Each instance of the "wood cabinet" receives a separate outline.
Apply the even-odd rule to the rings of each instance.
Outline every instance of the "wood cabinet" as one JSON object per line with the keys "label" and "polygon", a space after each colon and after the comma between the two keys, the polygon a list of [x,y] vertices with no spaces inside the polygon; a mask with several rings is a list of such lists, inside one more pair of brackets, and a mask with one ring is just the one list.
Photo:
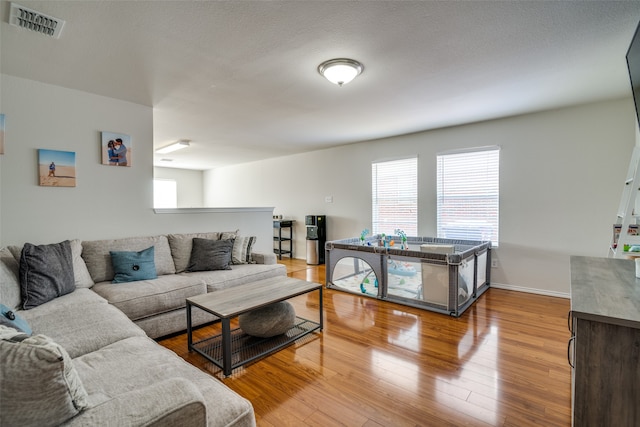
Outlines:
{"label": "wood cabinet", "polygon": [[572,425],[578,427],[595,426],[640,427],[640,279],[635,278],[635,263],[631,260],[572,256],[571,261],[571,310],[569,322],[572,336],[569,342],[569,362],[572,366]]}

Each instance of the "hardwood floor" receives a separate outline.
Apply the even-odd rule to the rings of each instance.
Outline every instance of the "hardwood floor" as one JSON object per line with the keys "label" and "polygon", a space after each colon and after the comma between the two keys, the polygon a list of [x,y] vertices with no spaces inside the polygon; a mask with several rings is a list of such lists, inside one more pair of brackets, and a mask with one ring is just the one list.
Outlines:
{"label": "hardwood floor", "polygon": [[[570,426],[571,380],[567,356],[569,300],[490,288],[460,319],[324,288],[325,329],[321,334],[313,334],[274,354],[234,371],[232,376],[223,379],[221,370],[197,355],[187,353],[186,334],[158,341],[191,363],[212,374],[253,403],[258,426]],[[307,266],[304,260],[283,260],[291,277],[325,284],[325,266]],[[316,292],[291,299],[299,316],[317,319],[318,298]],[[198,339],[219,332],[219,323],[196,330]]]}

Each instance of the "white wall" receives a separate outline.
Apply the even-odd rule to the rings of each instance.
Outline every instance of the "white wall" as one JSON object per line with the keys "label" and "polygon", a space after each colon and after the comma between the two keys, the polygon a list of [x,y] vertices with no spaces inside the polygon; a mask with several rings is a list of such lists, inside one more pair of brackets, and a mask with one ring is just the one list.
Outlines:
{"label": "white wall", "polygon": [[[327,214],[328,240],[357,236],[365,228],[371,228],[371,161],[418,155],[419,193],[419,235],[436,236],[436,154],[445,150],[492,145],[501,145],[500,246],[492,253],[499,260],[499,268],[492,270],[492,283],[513,288],[566,297],[569,291],[569,258],[570,254],[606,256],[629,159],[635,140],[635,116],[631,98],[617,100],[366,142],[319,151],[208,171],[204,173],[205,206],[247,206],[252,204],[276,206],[274,212],[296,220],[294,257],[305,258],[305,237],[304,214]],[[333,203],[325,203],[325,196],[333,196]]]}
{"label": "white wall", "polygon": [[[304,258],[305,214],[327,214],[329,240],[355,236],[371,224],[370,163],[374,161],[418,154],[420,189],[419,221],[420,235],[435,236],[435,154],[446,149],[501,144],[501,242],[496,252],[500,267],[493,270],[493,282],[555,295],[569,293],[569,254],[605,256],[636,131],[633,103],[630,98],[357,144],[205,172],[203,205],[216,207],[239,206],[276,206],[275,212],[296,220],[294,252],[297,258]],[[241,229],[241,233],[258,235],[257,250],[272,250],[271,210],[211,213],[155,214],[152,208],[152,108],[2,74],[0,84],[2,112],[6,115],[5,155],[0,156],[0,244],[45,243],[71,238],[94,239],[179,232]],[[77,188],[38,187],[37,155],[37,148],[76,151]],[[115,168],[101,165],[100,136],[102,129],[132,135],[134,157],[132,168]],[[325,203],[325,196],[333,196],[334,203]]]}
{"label": "white wall", "polygon": [[[1,74],[2,111],[6,116],[5,155],[0,157],[0,236],[2,245],[21,244],[28,241],[36,244],[56,242],[66,239],[79,238],[85,240],[181,232],[240,230],[244,235],[257,235],[256,250],[272,251],[272,208],[265,208],[254,211],[209,213],[200,211],[187,213],[156,214],[152,208],[153,196],[152,108]],[[42,187],[38,185],[37,150],[43,148],[76,152],[77,187],[72,188]],[[132,167],[110,167],[101,164],[100,131],[124,132],[132,137]]]}
{"label": "white wall", "polygon": [[203,207],[203,172],[198,170],[191,170],[172,168],[154,167],[154,179],[166,179],[176,181],[177,191],[177,208],[190,208]]}

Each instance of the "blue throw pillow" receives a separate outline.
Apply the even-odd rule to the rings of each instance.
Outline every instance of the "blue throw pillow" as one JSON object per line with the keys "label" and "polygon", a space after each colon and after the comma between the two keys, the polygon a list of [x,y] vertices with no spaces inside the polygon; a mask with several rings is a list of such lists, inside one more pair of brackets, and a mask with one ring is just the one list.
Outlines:
{"label": "blue throw pillow", "polygon": [[115,274],[112,283],[123,283],[142,280],[148,280],[157,278],[157,275],[154,258],[154,248],[153,246],[138,252],[118,251],[110,251],[112,264]]}
{"label": "blue throw pillow", "polygon": [[8,307],[4,305],[0,304],[0,324],[9,327],[13,328],[20,332],[23,332],[28,335],[32,335],[32,331],[28,323],[21,317]]}

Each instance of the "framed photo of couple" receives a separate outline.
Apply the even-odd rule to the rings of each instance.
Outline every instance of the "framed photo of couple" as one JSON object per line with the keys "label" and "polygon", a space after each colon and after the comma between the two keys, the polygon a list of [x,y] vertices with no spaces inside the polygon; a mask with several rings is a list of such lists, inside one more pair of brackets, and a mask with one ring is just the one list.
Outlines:
{"label": "framed photo of couple", "polygon": [[103,131],[101,134],[102,160],[102,165],[117,166],[132,166],[132,146],[131,137],[128,135],[117,133]]}

